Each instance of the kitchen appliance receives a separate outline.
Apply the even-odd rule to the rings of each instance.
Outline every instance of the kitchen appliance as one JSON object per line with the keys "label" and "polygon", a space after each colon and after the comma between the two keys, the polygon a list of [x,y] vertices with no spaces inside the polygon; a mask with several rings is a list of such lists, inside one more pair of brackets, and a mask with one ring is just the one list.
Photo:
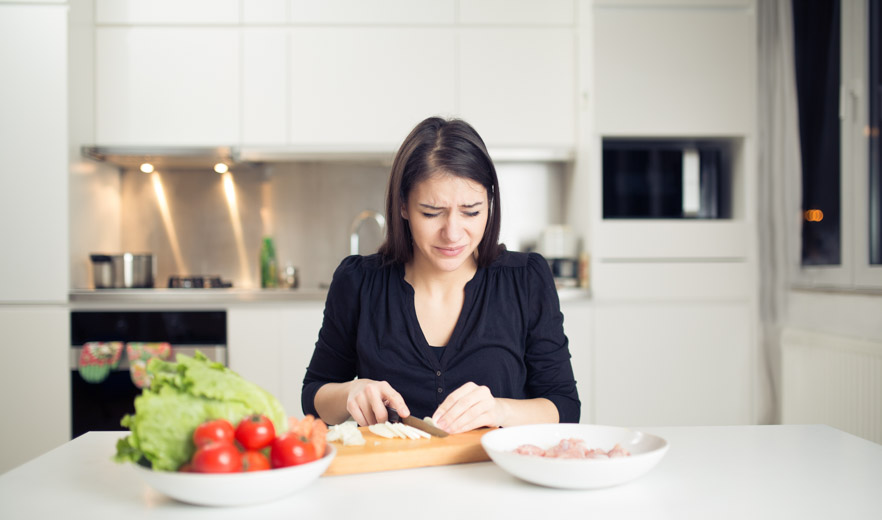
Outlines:
{"label": "kitchen appliance", "polygon": [[118,366],[100,383],[88,383],[78,372],[79,359],[84,344],[92,341],[107,342],[111,341],[132,342],[167,342],[171,344],[173,357],[177,354],[193,355],[197,350],[216,362],[227,364],[227,343],[226,310],[185,311],[91,311],[71,311],[71,343],[69,355],[71,397],[71,433],[72,439],[89,431],[122,431],[121,420],[124,415],[134,413],[134,399],[142,392],[132,381],[127,356],[123,354]]}
{"label": "kitchen appliance", "polygon": [[602,166],[603,219],[641,219],[645,218],[666,219],[723,219],[731,217],[731,143],[723,140],[648,140],[605,139],[603,143]]}
{"label": "kitchen appliance", "polygon": [[155,270],[155,260],[154,255],[147,253],[126,253],[116,254],[104,254],[94,253],[90,255],[93,269],[93,281],[95,289],[146,288],[152,288],[154,284]]}
{"label": "kitchen appliance", "polygon": [[574,231],[567,225],[551,225],[544,229],[537,245],[537,250],[547,261],[552,272],[557,287],[574,287],[578,285],[579,271],[579,243]]}
{"label": "kitchen appliance", "polygon": [[224,282],[219,275],[173,275],[169,277],[168,288],[204,289],[219,288],[230,288],[233,286],[232,282]]}

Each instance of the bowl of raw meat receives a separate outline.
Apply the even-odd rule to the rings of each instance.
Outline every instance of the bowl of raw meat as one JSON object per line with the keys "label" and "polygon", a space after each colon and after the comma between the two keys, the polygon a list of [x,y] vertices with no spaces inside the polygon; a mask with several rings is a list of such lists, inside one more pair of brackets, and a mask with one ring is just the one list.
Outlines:
{"label": "bowl of raw meat", "polygon": [[497,429],[484,435],[481,440],[483,448],[497,465],[514,476],[531,483],[549,487],[573,489],[595,489],[615,486],[629,482],[645,474],[655,467],[665,454],[669,446],[667,441],[655,435],[620,427],[576,424],[538,424]]}

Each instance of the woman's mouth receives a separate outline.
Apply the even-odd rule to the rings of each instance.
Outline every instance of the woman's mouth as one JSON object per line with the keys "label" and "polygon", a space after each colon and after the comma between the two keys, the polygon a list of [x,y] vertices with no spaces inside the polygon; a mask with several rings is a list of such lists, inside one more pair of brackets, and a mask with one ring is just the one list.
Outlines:
{"label": "woman's mouth", "polygon": [[438,247],[436,248],[443,256],[452,257],[458,256],[465,248],[465,246],[458,247]]}

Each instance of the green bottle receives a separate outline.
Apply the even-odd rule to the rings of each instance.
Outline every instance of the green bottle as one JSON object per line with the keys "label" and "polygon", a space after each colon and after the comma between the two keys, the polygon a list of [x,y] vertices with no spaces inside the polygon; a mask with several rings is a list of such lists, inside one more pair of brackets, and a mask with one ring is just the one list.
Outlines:
{"label": "green bottle", "polygon": [[273,288],[278,286],[277,264],[274,242],[271,237],[264,237],[262,243],[260,254],[260,275],[262,288]]}

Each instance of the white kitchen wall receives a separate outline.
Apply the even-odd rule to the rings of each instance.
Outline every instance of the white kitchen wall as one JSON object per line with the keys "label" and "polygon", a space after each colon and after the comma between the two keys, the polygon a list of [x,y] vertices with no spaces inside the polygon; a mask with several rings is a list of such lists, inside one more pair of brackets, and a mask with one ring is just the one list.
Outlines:
{"label": "white kitchen wall", "polygon": [[[113,251],[113,243],[105,238],[119,232],[119,250],[154,253],[157,261],[156,287],[165,287],[171,274],[219,275],[241,288],[255,288],[258,284],[258,256],[262,235],[274,236],[280,268],[290,263],[298,268],[301,288],[315,288],[328,284],[339,261],[349,253],[351,224],[364,209],[384,213],[389,166],[377,163],[321,162],[299,162],[235,169],[232,174],[236,195],[236,209],[231,212],[221,175],[209,170],[160,171],[151,175],[129,169],[118,176],[119,197],[115,197],[113,178],[104,183],[94,180],[95,171],[78,174],[92,177],[91,183],[72,183],[105,196],[88,196],[91,200],[119,201],[116,208],[113,202],[103,202],[104,208],[91,208],[92,219],[82,216],[79,222],[90,229],[103,229],[94,239],[84,236],[74,264],[86,267],[80,288],[91,288],[88,253],[94,251]],[[562,204],[566,165],[562,163],[520,162],[497,164],[502,200],[502,239],[511,250],[526,250],[534,247],[542,230],[548,225],[561,223],[565,212]],[[383,238],[376,223],[366,222],[360,234],[360,254],[375,252]],[[156,178],[167,203],[169,217],[163,217]],[[121,215],[117,222],[112,218],[115,210]]]}

